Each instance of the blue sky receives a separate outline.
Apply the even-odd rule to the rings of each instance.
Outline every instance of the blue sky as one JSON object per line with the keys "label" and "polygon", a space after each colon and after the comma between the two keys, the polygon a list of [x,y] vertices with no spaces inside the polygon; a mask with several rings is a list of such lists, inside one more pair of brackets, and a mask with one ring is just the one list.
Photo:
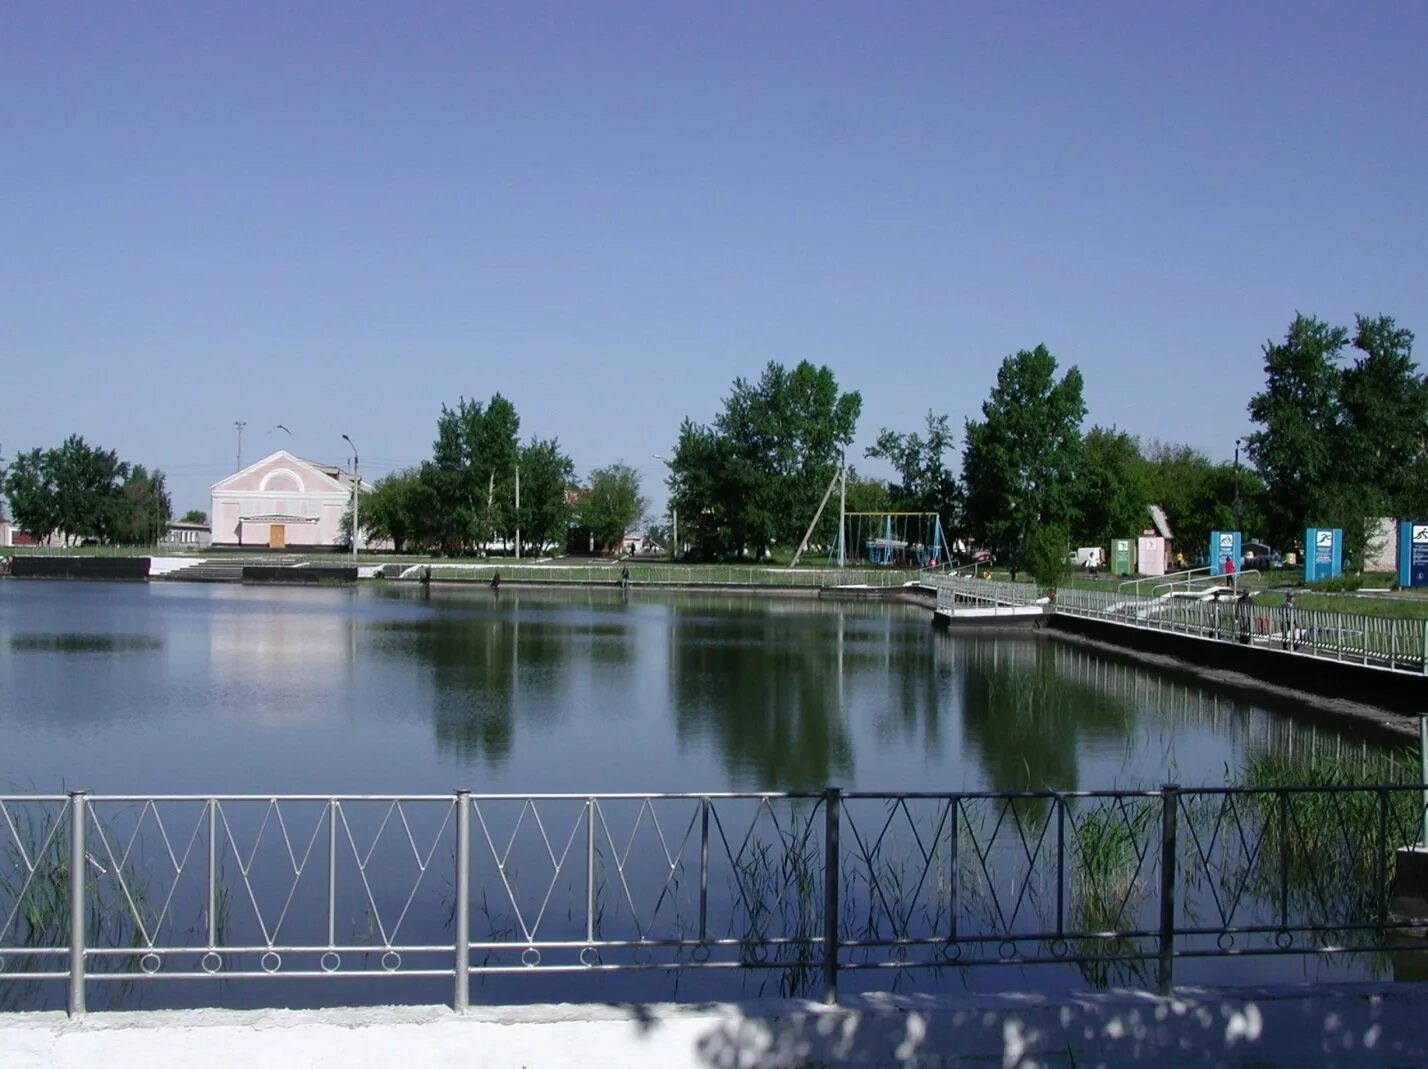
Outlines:
{"label": "blue sky", "polygon": [[7,455],[75,433],[169,472],[177,509],[207,508],[207,486],[234,466],[234,420],[246,420],[245,462],[279,446],[319,459],[341,460],[349,433],[372,476],[427,456],[440,403],[500,391],[518,406],[524,435],[559,436],[582,472],[621,458],[643,469],[655,499],[681,417],[710,420],[735,376],[755,377],[767,360],[825,362],[864,398],[857,453],[885,426],[913,429],[927,410],[975,415],[1005,354],[1040,342],[1085,373],[1090,420],[1229,456],[1261,377],[1260,346],[1301,310],[1344,323],[1363,311],[1427,332],[1428,9],[1421,4],[820,4],[8,4],[0,9],[0,444]]}

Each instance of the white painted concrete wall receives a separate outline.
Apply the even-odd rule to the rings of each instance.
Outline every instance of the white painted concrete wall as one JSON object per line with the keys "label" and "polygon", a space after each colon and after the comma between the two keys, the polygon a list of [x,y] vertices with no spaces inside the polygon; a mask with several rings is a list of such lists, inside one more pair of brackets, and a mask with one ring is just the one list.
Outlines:
{"label": "white painted concrete wall", "polygon": [[1428,984],[1384,984],[1218,991],[1185,991],[1166,999],[1143,993],[1117,992],[1053,998],[1028,994],[958,998],[868,997],[835,1007],[791,1001],[702,1006],[543,1006],[474,1009],[464,1017],[433,1007],[299,1011],[97,1013],[73,1021],[60,1014],[0,1015],[0,1066],[125,1069],[167,1066],[304,1066],[356,1069],[369,1066],[594,1069],[793,1069],[835,1065],[903,1067],[999,1066],[1005,1069],[1217,1066],[1290,1067],[1420,1067],[1428,1064]]}

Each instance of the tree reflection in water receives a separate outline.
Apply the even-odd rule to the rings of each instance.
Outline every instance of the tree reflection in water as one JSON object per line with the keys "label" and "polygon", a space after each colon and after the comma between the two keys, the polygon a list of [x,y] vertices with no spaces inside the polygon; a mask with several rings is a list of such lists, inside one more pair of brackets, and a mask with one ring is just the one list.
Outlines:
{"label": "tree reflection in water", "polygon": [[994,638],[959,638],[954,651],[963,686],[962,724],[967,750],[975,756],[985,774],[988,790],[1079,789],[1078,749],[1085,741],[1130,738],[1135,716],[1134,707],[1120,696],[1077,679],[1068,670],[1054,643],[1030,637],[1019,638],[1002,635]]}

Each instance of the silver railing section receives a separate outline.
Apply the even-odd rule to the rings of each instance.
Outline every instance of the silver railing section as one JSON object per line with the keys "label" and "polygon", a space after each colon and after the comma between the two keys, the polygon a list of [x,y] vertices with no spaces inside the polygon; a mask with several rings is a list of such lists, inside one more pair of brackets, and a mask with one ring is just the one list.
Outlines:
{"label": "silver railing section", "polygon": [[[924,574],[916,569],[878,568],[798,568],[746,565],[664,565],[639,563],[628,564],[632,584],[652,586],[724,586],[826,588],[850,586],[899,587]],[[488,563],[424,563],[407,566],[397,574],[400,579],[421,579],[429,568],[432,579],[487,582],[498,573],[502,581],[562,584],[592,584],[617,585],[620,579],[619,565],[510,564],[496,561]]]}
{"label": "silver railing section", "polygon": [[[1057,588],[1051,607],[1052,612],[1145,629],[1167,631],[1208,639],[1232,641],[1262,649],[1355,663],[1404,672],[1428,674],[1428,621],[1300,608],[1292,604],[1264,606],[1248,591],[1216,597],[1210,591],[1192,597],[1134,595],[1122,589]],[[943,576],[930,581],[937,588],[939,608],[977,602],[1027,606],[1042,601],[1034,585]]]}
{"label": "silver railing section", "polygon": [[134,984],[160,980],[448,978],[456,1010],[469,1006],[473,976],[642,970],[765,970],[785,993],[836,999],[842,974],[863,971],[1050,965],[1078,971],[1085,982],[1170,989],[1178,961],[1203,957],[1295,954],[1319,957],[1424,948],[1424,920],[1391,915],[1389,895],[1397,850],[1418,844],[1428,812],[1423,783],[1357,787],[1182,788],[1171,784],[1155,790],[913,793],[854,792],[690,794],[154,797],[87,794],[0,796],[0,999],[11,1006],[24,985],[65,984],[71,1014]]}

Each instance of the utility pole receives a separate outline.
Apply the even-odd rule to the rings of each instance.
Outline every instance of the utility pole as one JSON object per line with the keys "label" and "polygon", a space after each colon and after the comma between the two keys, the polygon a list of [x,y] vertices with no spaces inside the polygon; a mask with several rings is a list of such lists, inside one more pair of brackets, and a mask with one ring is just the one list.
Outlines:
{"label": "utility pole", "polygon": [[242,436],[243,430],[246,425],[246,421],[234,421],[237,442],[236,448],[235,471],[241,471],[242,467],[241,460],[241,454]]}
{"label": "utility pole", "polygon": [[359,527],[360,478],[359,471],[359,460],[357,448],[348,435],[342,434],[341,436],[353,450],[353,492],[352,545],[352,558],[355,566],[357,559],[357,550]]}
{"label": "utility pole", "polygon": [[515,508],[516,512],[515,543],[515,556],[517,560],[521,559],[520,505],[520,468],[518,463],[515,467]]}

